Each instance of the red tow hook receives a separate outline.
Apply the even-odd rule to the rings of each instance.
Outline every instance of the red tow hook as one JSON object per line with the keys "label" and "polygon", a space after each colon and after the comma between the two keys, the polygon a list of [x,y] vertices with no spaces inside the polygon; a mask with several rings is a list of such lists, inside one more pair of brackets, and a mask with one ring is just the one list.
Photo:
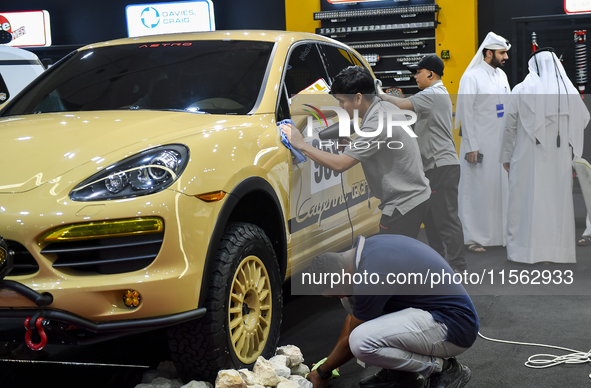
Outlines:
{"label": "red tow hook", "polygon": [[29,348],[35,351],[38,351],[43,349],[47,343],[47,336],[42,325],[43,321],[42,317],[37,318],[36,323],[36,327],[39,332],[39,335],[41,339],[40,343],[36,344],[32,342],[31,337],[33,329],[29,325],[31,317],[25,319],[24,325],[26,329],[25,340],[26,343]]}

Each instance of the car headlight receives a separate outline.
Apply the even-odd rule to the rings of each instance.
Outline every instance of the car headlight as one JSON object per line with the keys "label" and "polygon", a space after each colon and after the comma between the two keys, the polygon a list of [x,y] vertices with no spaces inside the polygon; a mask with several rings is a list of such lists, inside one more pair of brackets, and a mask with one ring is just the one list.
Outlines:
{"label": "car headlight", "polygon": [[189,150],[185,145],[174,144],[153,148],[122,160],[110,166],[82,182],[69,193],[72,201],[101,201],[115,199],[127,198],[155,193],[165,189],[174,183],[182,173],[189,160]]}

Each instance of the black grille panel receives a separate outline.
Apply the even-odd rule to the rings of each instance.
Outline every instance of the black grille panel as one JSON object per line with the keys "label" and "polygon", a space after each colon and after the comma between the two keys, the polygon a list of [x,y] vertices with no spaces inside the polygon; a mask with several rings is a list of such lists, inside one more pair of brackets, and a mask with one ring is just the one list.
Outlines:
{"label": "black grille panel", "polygon": [[58,242],[50,244],[42,250],[40,254],[57,254],[57,260],[53,263],[53,267],[59,269],[67,268],[78,271],[91,272],[102,274],[115,274],[136,271],[144,268],[154,261],[162,245],[164,233],[110,238],[97,239],[71,242]]}
{"label": "black grille panel", "polygon": [[12,276],[27,275],[35,273],[40,269],[35,259],[23,245],[15,241],[5,240],[8,246],[9,250],[14,251],[14,265],[11,271],[8,276]]}

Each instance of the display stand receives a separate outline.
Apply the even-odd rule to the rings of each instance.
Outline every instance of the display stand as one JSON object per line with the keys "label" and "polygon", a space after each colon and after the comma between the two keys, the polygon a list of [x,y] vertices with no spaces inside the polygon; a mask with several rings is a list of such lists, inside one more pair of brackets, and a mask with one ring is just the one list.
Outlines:
{"label": "display stand", "polygon": [[417,63],[424,55],[436,53],[436,43],[435,30],[438,24],[437,18],[440,7],[432,1],[409,0],[403,1],[378,1],[334,4],[327,0],[321,0],[321,12],[314,13],[314,20],[321,20],[321,27],[316,29],[316,33],[338,40],[357,50],[369,62],[376,77],[381,80],[384,89],[395,87],[400,88],[406,94],[413,94],[419,91],[412,73],[406,65]]}

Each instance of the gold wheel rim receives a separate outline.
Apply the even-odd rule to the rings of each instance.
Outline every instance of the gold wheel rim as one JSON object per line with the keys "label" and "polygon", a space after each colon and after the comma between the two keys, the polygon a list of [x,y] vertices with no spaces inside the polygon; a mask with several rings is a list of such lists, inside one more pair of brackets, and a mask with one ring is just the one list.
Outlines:
{"label": "gold wheel rim", "polygon": [[240,264],[237,269],[233,280],[229,302],[228,316],[230,340],[235,354],[240,361],[245,364],[253,364],[262,353],[269,335],[272,315],[272,291],[267,271],[261,260],[255,256],[247,256]]}

